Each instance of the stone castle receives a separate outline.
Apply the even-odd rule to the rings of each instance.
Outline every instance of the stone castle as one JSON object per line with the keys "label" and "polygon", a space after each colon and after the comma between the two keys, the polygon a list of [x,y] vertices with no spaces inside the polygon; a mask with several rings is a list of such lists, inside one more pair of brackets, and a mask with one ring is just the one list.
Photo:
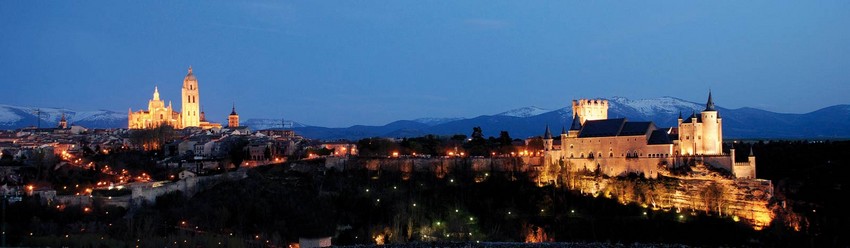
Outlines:
{"label": "stone castle", "polygon": [[560,138],[560,147],[556,146],[548,125],[543,137],[545,164],[563,164],[575,171],[581,170],[598,171],[610,176],[620,176],[632,173],[643,174],[647,177],[654,178],[658,176],[659,169],[669,169],[686,163],[698,161],[716,168],[727,170],[737,178],[755,178],[755,158],[751,153],[745,162],[736,162],[734,148],[728,153],[723,153],[722,119],[715,107],[710,91],[706,107],[700,114],[694,113],[685,119],[679,114],[677,127],[659,128],[653,122],[631,121],[624,118],[608,119],[608,101],[597,99],[582,99],[571,102],[574,115],[570,129],[563,128]]}
{"label": "stone castle", "polygon": [[[200,98],[198,82],[190,65],[188,70],[188,74],[184,77],[182,89],[181,110],[180,112],[175,111],[170,101],[166,106],[164,101],[160,99],[158,87],[155,87],[153,97],[148,104],[148,110],[141,110],[133,112],[131,108],[128,112],[128,129],[151,129],[166,125],[179,129],[190,128],[197,128],[206,129],[221,128],[221,124],[207,121],[204,113],[200,107]],[[235,105],[232,112],[228,118],[229,122],[229,127],[238,127],[238,116],[235,111]]]}

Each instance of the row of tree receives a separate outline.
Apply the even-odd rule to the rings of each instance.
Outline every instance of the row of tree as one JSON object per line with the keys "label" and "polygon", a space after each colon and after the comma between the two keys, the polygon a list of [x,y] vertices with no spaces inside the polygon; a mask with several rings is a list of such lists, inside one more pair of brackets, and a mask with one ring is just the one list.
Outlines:
{"label": "row of tree", "polygon": [[510,134],[506,131],[501,131],[499,137],[484,137],[481,127],[474,127],[470,136],[460,134],[449,136],[426,135],[426,136],[411,138],[404,138],[399,141],[383,138],[370,138],[362,139],[357,142],[358,148],[362,157],[386,157],[391,155],[396,152],[402,155],[427,155],[434,156],[459,155],[461,154],[471,156],[499,156],[507,154],[516,153],[523,150],[538,151],[543,149],[543,143],[540,137],[532,138],[527,146],[524,140],[511,138]]}

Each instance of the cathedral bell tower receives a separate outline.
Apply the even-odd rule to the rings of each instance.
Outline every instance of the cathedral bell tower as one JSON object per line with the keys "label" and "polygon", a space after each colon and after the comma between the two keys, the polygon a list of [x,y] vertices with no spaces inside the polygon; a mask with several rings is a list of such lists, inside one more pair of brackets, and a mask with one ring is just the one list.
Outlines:
{"label": "cathedral bell tower", "polygon": [[200,123],[200,112],[199,95],[198,82],[193,73],[191,65],[188,70],[188,74],[184,78],[182,90],[182,98],[181,111],[183,128],[192,127],[199,127]]}

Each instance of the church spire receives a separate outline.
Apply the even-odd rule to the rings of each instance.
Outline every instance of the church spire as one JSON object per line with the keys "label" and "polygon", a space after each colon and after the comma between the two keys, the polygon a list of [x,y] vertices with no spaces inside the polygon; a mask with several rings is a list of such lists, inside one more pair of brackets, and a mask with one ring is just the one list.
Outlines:
{"label": "church spire", "polygon": [[157,101],[160,100],[160,95],[158,91],[158,86],[155,86],[155,91],[153,95],[153,100]]}
{"label": "church spire", "polygon": [[712,94],[710,90],[709,93],[708,99],[706,104],[706,108],[705,111],[716,111],[714,101],[713,103]]}
{"label": "church spire", "polygon": [[232,110],[231,114],[229,115],[237,115],[236,111],[235,110],[235,103],[233,103]]}

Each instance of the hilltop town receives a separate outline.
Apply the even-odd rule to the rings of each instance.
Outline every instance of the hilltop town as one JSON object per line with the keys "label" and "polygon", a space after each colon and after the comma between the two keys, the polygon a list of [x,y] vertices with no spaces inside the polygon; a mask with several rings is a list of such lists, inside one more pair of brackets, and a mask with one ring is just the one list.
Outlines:
{"label": "hilltop town", "polygon": [[[486,183],[503,180],[514,183],[531,182],[541,189],[552,187],[584,197],[609,199],[617,204],[640,206],[644,215],[673,216],[673,223],[684,223],[703,215],[745,225],[753,231],[778,225],[800,230],[802,221],[776,199],[772,180],[758,179],[756,157],[751,144],[724,141],[722,113],[715,108],[711,92],[702,112],[679,116],[675,127],[658,127],[655,123],[608,117],[608,101],[601,99],[580,99],[571,101],[574,115],[570,126],[563,126],[560,135],[554,135],[550,127],[542,124],[540,136],[515,138],[506,130],[497,137],[485,137],[480,127],[470,127],[471,135],[436,136],[431,135],[415,138],[376,137],[359,140],[315,140],[300,136],[291,129],[252,130],[241,125],[234,103],[226,125],[207,121],[200,104],[200,85],[191,67],[184,79],[180,111],[162,99],[156,86],[146,110],[128,111],[127,129],[91,129],[68,123],[64,116],[55,128],[33,127],[0,131],[2,194],[9,204],[34,204],[63,213],[98,214],[111,222],[89,223],[82,229],[61,228],[66,238],[108,232],[116,216],[109,217],[110,212],[132,219],[151,205],[159,206],[178,197],[190,199],[195,195],[218,191],[251,181],[273,179],[294,187],[312,183],[312,179],[304,181],[303,175],[320,180],[330,173],[363,175],[378,181],[383,174],[396,175],[403,181],[425,177],[426,182],[451,185],[455,183]],[[457,229],[395,227],[378,231],[366,228],[347,234],[346,244],[421,241],[470,241],[479,236],[464,226]],[[524,224],[523,233],[529,242],[546,241],[552,226]],[[26,240],[26,235],[52,235],[50,230],[36,228],[10,231],[17,241]],[[224,233],[197,225],[193,231],[184,220],[173,225],[184,233]],[[357,195],[379,204],[382,196],[372,195],[368,187]],[[327,232],[319,232],[320,239],[304,239],[302,243],[318,242],[324,244],[331,242]],[[295,240],[277,237],[265,241],[286,244]],[[283,168],[284,174],[268,174],[269,168]],[[537,214],[543,217],[546,210],[558,206],[544,205]],[[252,234],[245,230],[235,230],[243,238]],[[519,214],[520,210],[505,210],[508,215]],[[361,234],[373,237],[356,241]],[[417,207],[410,198],[403,200]],[[409,232],[402,239],[398,232]]]}

